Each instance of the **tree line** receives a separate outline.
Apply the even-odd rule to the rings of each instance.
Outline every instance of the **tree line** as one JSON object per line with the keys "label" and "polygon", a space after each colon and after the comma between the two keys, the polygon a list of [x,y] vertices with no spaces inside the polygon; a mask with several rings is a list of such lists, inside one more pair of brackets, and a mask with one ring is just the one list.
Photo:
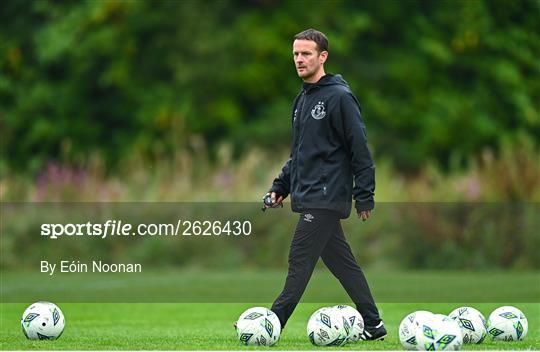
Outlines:
{"label": "tree line", "polygon": [[509,1],[322,1],[318,2],[228,1],[91,1],[73,2],[4,0],[0,14],[0,100],[2,161],[0,169],[35,173],[49,160],[84,166],[90,156],[98,155],[113,169],[117,161],[135,154],[149,161],[173,157],[177,151],[191,148],[191,136],[201,136],[211,151],[222,142],[232,143],[237,156],[250,147],[287,149],[290,141],[290,104],[301,86],[292,62],[291,43],[293,35],[311,26],[327,33],[330,43],[329,72],[342,74],[360,100],[368,130],[368,138],[376,157],[390,158],[403,172],[414,172],[431,159],[444,168],[463,161],[487,147],[496,149],[501,142],[526,138],[538,145],[540,133],[540,91],[539,38],[540,2],[533,0]]}

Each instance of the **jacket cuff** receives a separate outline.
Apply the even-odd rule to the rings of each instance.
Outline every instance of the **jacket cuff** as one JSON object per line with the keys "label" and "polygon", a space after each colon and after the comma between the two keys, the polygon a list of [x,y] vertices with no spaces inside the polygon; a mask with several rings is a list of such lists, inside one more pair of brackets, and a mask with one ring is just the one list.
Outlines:
{"label": "jacket cuff", "polygon": [[288,196],[289,192],[283,189],[284,188],[279,186],[275,184],[274,183],[268,192],[271,193],[271,192],[275,192],[278,196],[283,196],[281,197],[285,198]]}
{"label": "jacket cuff", "polygon": [[373,210],[374,208],[374,201],[372,200],[368,201],[361,201],[363,202],[357,201],[355,203],[355,207],[358,213],[359,212],[369,210]]}

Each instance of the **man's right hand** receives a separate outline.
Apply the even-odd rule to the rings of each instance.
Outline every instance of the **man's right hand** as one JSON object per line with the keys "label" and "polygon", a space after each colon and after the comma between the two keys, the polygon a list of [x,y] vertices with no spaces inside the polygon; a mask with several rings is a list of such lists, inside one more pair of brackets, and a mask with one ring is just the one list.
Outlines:
{"label": "man's right hand", "polygon": [[284,198],[282,196],[278,196],[275,192],[271,192],[266,194],[270,194],[272,202],[272,206],[269,206],[265,205],[266,208],[275,208],[281,206]]}
{"label": "man's right hand", "polygon": [[357,212],[358,216],[358,218],[362,219],[362,221],[366,221],[370,217],[371,213],[371,210],[363,210],[365,211],[361,211]]}

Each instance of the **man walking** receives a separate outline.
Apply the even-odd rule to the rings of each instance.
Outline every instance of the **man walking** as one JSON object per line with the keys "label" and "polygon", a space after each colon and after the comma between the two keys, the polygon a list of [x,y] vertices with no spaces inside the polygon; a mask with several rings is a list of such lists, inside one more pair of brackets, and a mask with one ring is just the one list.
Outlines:
{"label": "man walking", "polygon": [[302,90],[294,101],[292,113],[293,127],[293,140],[290,157],[269,191],[272,201],[272,207],[278,207],[290,193],[293,211],[301,214],[290,246],[288,275],[283,290],[271,308],[284,327],[303,294],[319,257],[339,280],[363,317],[365,324],[364,340],[382,340],[387,333],[371,294],[366,278],[358,265],[344,236],[340,221],[350,215],[352,198],[359,218],[367,221],[374,206],[373,198],[375,185],[374,166],[367,144],[365,130],[358,101],[340,75],[325,74],[324,64],[328,57],[328,40],[324,34],[314,29],[309,29],[296,35],[293,44],[294,61],[298,75],[303,81]]}

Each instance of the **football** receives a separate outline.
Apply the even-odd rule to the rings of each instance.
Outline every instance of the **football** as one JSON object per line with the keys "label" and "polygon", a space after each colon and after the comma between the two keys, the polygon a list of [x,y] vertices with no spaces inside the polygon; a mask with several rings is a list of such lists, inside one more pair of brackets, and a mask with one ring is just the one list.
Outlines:
{"label": "football", "polygon": [[491,313],[488,319],[487,328],[489,334],[493,340],[498,341],[498,340],[507,341],[523,340],[527,334],[528,330],[528,322],[526,317],[518,308],[511,306],[504,306],[498,308]]}
{"label": "football", "polygon": [[324,307],[314,312],[308,320],[307,329],[307,334],[312,344],[318,346],[341,346],[346,343],[350,332],[350,324],[341,312],[333,307]]}
{"label": "football", "polygon": [[455,321],[441,314],[433,314],[433,315],[416,319],[418,326],[416,332],[416,341],[418,350],[449,350],[451,351],[460,350],[463,343],[461,330]]}
{"label": "football", "polygon": [[253,307],[242,313],[235,324],[237,335],[240,342],[245,345],[254,346],[273,346],[279,339],[281,331],[281,325],[277,316],[269,309],[262,307]]}
{"label": "football", "polygon": [[457,322],[461,330],[463,338],[463,343],[468,344],[477,344],[482,343],[487,335],[487,322],[484,316],[477,309],[470,307],[458,307],[449,314],[449,317]]}
{"label": "football", "polygon": [[403,347],[408,350],[416,350],[417,346],[416,341],[417,319],[428,317],[434,313],[427,311],[423,310],[419,310],[409,314],[402,320],[400,324],[398,333],[400,341]]}
{"label": "football", "polygon": [[364,330],[364,322],[362,317],[360,313],[354,308],[350,306],[346,305],[339,305],[332,307],[339,312],[349,321],[350,329],[348,337],[348,341],[352,342],[356,342],[360,340],[360,337]]}
{"label": "football", "polygon": [[65,323],[64,315],[58,306],[49,302],[41,301],[31,304],[24,312],[21,319],[22,331],[27,338],[33,340],[51,340],[58,339],[64,331]]}

